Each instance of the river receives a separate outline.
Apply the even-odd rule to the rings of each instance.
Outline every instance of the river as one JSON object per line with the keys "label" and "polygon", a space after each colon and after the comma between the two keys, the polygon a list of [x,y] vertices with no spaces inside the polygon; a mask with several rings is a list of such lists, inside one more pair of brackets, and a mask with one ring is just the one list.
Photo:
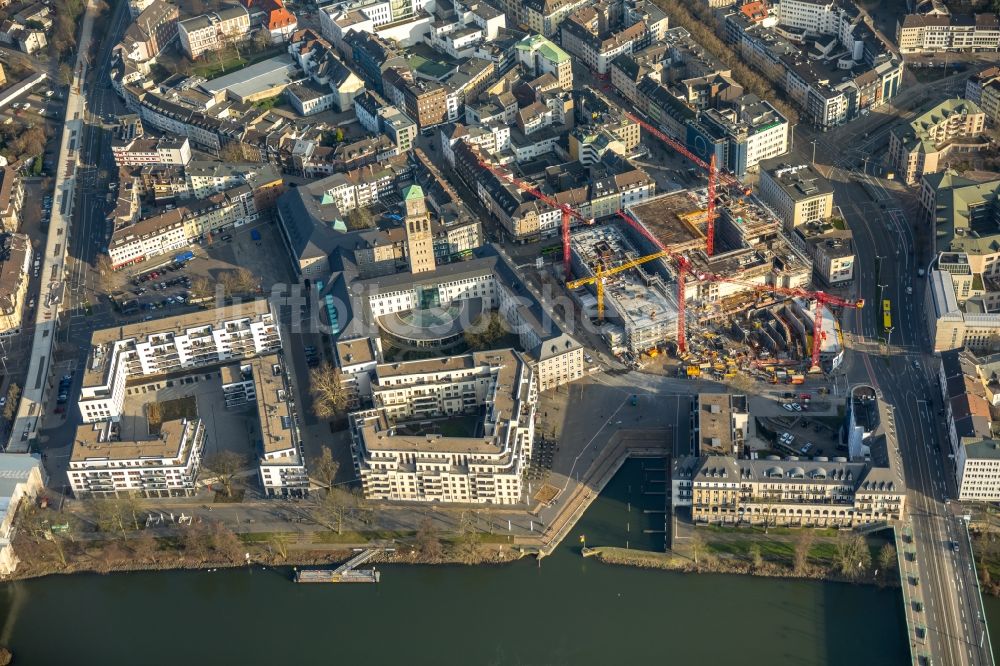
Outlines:
{"label": "river", "polygon": [[532,558],[499,567],[423,566],[385,566],[379,585],[295,585],[286,572],[258,568],[211,572],[164,572],[131,574],[56,576],[0,587],[0,642],[12,648],[18,665],[97,664],[104,666],[202,664],[531,664],[619,664],[623,663],[812,665],[858,663],[892,666],[908,663],[899,590],[808,581],[786,581],[739,576],[689,575],[605,565],[579,557],[579,537],[584,534],[589,545],[662,545],[662,535],[643,535],[641,530],[663,520],[641,512],[642,463],[633,460],[624,467],[560,549],[539,566]]}

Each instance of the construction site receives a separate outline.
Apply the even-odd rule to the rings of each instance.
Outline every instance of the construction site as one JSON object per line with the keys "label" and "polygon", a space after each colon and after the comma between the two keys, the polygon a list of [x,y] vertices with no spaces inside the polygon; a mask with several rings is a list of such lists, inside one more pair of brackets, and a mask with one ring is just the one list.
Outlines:
{"label": "construction site", "polygon": [[863,301],[844,299],[822,291],[809,291],[813,271],[812,260],[785,235],[781,223],[732,176],[716,171],[714,155],[708,164],[651,125],[628,113],[624,114],[708,172],[708,188],[668,193],[618,210],[607,223],[597,224],[567,203],[560,202],[491,165],[483,165],[513,185],[560,211],[562,224],[562,263],[554,274],[562,277],[584,314],[596,322],[611,351],[635,367],[665,351],[674,353],[688,376],[708,375],[728,380],[741,372],[769,382],[801,383],[804,371],[815,373],[836,369],[843,357],[843,341],[837,316],[843,309],[863,307]]}

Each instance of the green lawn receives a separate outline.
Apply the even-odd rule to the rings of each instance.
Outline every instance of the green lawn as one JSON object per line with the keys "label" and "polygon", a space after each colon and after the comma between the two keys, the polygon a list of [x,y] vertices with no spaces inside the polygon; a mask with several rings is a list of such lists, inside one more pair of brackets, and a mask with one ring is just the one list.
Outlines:
{"label": "green lawn", "polygon": [[218,55],[210,53],[204,55],[192,68],[193,73],[210,80],[284,53],[284,49],[277,47],[249,55],[246,48],[241,50],[241,55],[233,53],[220,59]]}

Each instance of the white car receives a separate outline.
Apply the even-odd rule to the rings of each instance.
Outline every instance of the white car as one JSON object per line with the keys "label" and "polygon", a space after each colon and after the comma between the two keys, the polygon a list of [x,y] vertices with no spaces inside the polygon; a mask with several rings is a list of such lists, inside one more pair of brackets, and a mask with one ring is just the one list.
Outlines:
{"label": "white car", "polygon": [[794,407],[790,404],[785,402],[782,406],[784,409],[790,412],[794,411]]}
{"label": "white car", "polygon": [[801,412],[802,410],[802,406],[798,403],[792,403],[791,406],[793,410],[797,412]]}

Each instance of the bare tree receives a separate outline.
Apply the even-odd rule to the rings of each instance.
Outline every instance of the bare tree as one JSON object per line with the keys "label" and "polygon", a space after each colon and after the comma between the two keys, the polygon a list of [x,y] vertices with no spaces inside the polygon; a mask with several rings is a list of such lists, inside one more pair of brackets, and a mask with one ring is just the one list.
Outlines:
{"label": "bare tree", "polygon": [[810,554],[814,540],[814,534],[808,530],[801,531],[795,544],[793,568],[796,573],[801,575],[808,569]]}
{"label": "bare tree", "polygon": [[270,32],[266,27],[260,29],[254,34],[252,42],[254,50],[257,52],[262,52],[268,50],[273,44]]}
{"label": "bare tree", "polygon": [[197,298],[204,298],[212,296],[215,292],[215,284],[205,276],[197,276],[192,280],[191,293]]}
{"label": "bare tree", "polygon": [[694,561],[696,569],[700,570],[701,562],[705,560],[708,551],[707,548],[707,544],[702,536],[696,532],[693,533],[688,542],[691,552],[691,556]]}
{"label": "bare tree", "polygon": [[354,497],[350,493],[338,488],[334,487],[327,490],[322,500],[314,506],[310,513],[315,522],[331,530],[335,530],[338,534],[342,534],[344,521],[348,514],[355,505]]}
{"label": "bare tree", "polygon": [[437,532],[434,528],[432,523],[429,519],[425,518],[420,523],[415,537],[416,547],[424,558],[428,560],[439,560],[443,555],[443,546]]}
{"label": "bare tree", "polygon": [[878,565],[883,575],[887,575],[897,567],[897,552],[895,546],[890,543],[885,543],[879,551],[878,560]]}
{"label": "bare tree", "polygon": [[131,512],[123,499],[115,498],[93,500],[91,506],[93,517],[100,531],[112,533],[116,531],[120,531],[124,539],[128,538],[126,530],[126,526]]}
{"label": "bare tree", "polygon": [[184,531],[181,541],[186,555],[199,562],[203,561],[208,554],[211,543],[211,536],[206,526],[201,523],[191,523]]}
{"label": "bare tree", "polygon": [[287,559],[288,555],[288,547],[292,540],[291,535],[284,532],[274,532],[269,535],[268,542],[282,559]]}
{"label": "bare tree", "polygon": [[259,286],[259,282],[256,276],[247,268],[241,267],[234,271],[234,281],[235,291],[249,294],[257,291]]}
{"label": "bare tree", "polygon": [[203,467],[214,474],[223,486],[227,497],[232,497],[233,491],[233,486],[236,475],[248,465],[247,457],[236,452],[226,450],[208,455],[203,461]]}
{"label": "bare tree", "polygon": [[136,559],[140,561],[148,560],[155,563],[157,561],[160,548],[159,540],[149,531],[142,531],[136,538],[132,540],[130,546]]}
{"label": "bare tree", "polygon": [[223,559],[231,561],[239,561],[244,550],[242,543],[237,535],[220,521],[216,521],[211,526],[209,530],[209,542],[213,551]]}
{"label": "bare tree", "polygon": [[7,400],[3,412],[4,418],[9,421],[13,419],[17,413],[18,405],[21,395],[21,388],[17,383],[13,382],[9,385],[7,396]]}
{"label": "bare tree", "polygon": [[836,543],[836,567],[841,574],[852,579],[858,579],[871,566],[871,554],[864,536],[858,534],[848,537],[839,537]]}
{"label": "bare tree", "polygon": [[243,148],[242,143],[238,141],[232,141],[220,147],[219,156],[222,161],[230,163],[237,163],[242,162],[246,159]]}
{"label": "bare tree", "polygon": [[323,486],[330,487],[339,469],[339,463],[333,457],[331,449],[327,446],[322,446],[320,458],[312,463],[311,468],[314,476]]}
{"label": "bare tree", "polygon": [[348,390],[343,384],[340,373],[336,368],[329,364],[324,364],[309,371],[310,392],[313,402],[313,410],[316,416],[321,419],[328,419],[345,410],[350,401],[350,394]]}
{"label": "bare tree", "polygon": [[73,72],[72,68],[69,64],[64,62],[59,65],[58,70],[58,81],[61,86],[69,86],[73,80]]}
{"label": "bare tree", "polygon": [[760,545],[757,543],[752,543],[747,551],[750,558],[753,569],[756,570],[760,569],[763,563],[762,551]]}
{"label": "bare tree", "polygon": [[471,349],[478,350],[488,349],[504,336],[505,332],[504,323],[496,310],[479,315],[470,327],[466,329],[463,335],[466,343]]}

